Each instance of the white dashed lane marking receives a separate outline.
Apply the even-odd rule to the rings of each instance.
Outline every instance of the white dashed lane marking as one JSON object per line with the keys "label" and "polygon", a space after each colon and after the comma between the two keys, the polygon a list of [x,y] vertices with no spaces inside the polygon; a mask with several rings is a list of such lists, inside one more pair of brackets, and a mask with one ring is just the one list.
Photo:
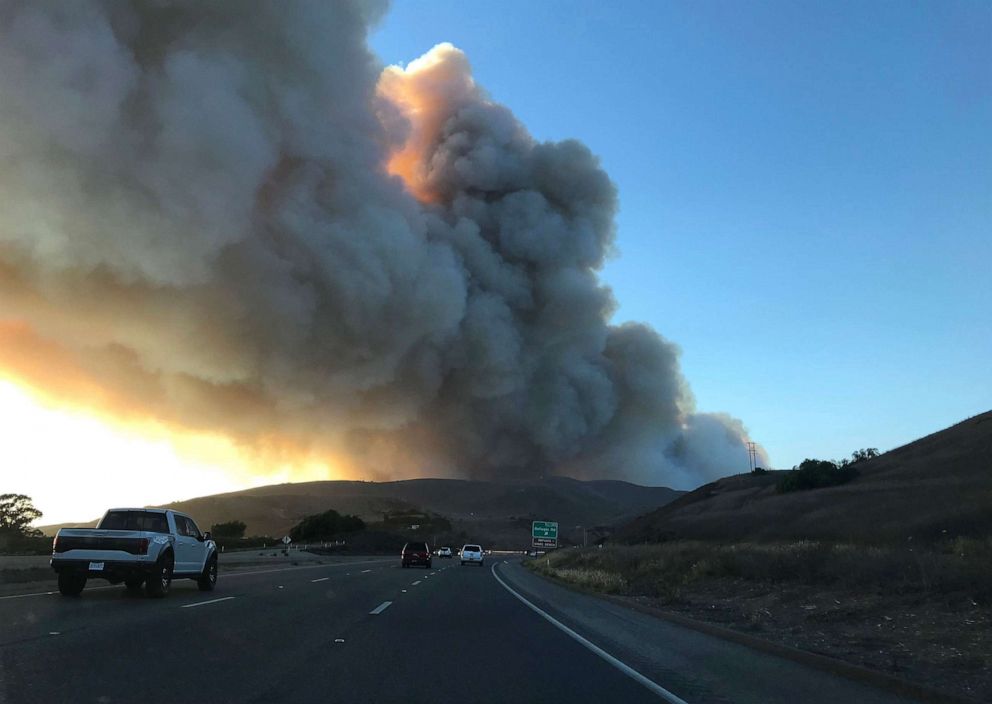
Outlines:
{"label": "white dashed lane marking", "polygon": [[237,597],[231,596],[216,599],[183,605],[179,608],[190,608],[217,603],[229,600],[235,599]]}
{"label": "white dashed lane marking", "polygon": [[371,611],[370,610],[370,615],[376,615],[380,614],[388,608],[393,602],[391,601],[384,601],[384,602]]}

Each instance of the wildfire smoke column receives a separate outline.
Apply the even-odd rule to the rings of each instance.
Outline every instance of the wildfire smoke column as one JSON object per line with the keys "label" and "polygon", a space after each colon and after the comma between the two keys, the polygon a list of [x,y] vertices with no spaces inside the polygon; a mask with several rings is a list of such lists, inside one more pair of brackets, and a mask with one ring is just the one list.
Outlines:
{"label": "wildfire smoke column", "polygon": [[609,325],[615,301],[596,276],[615,239],[616,190],[589,150],[579,142],[540,143],[475,84],[466,56],[450,45],[439,45],[405,69],[381,67],[366,45],[366,32],[385,9],[380,3],[32,3],[0,2],[0,350],[1,371],[106,416],[147,417],[168,425],[225,434],[255,454],[276,450],[304,461],[333,456],[361,476],[529,476],[556,473],[687,486],[739,469],[746,460],[744,427],[731,417],[695,413],[675,347],[645,325]]}

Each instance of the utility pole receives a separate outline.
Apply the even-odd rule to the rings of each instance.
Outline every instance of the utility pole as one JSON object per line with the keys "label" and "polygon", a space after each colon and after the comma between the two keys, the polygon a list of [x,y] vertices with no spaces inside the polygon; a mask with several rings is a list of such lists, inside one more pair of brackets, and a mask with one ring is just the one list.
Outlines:
{"label": "utility pole", "polygon": [[751,441],[746,442],[749,458],[749,471],[752,472],[756,469],[756,443]]}

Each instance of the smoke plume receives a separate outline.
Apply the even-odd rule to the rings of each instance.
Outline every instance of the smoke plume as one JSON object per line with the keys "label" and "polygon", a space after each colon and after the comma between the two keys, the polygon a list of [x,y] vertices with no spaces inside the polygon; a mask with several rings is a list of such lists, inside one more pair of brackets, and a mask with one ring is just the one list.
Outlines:
{"label": "smoke plume", "polygon": [[406,68],[383,68],[366,46],[366,33],[386,9],[380,2],[79,2],[68,3],[1,2],[0,10],[0,365],[33,384],[107,415],[148,417],[176,427],[217,431],[260,453],[277,448],[306,457],[343,456],[356,474],[375,477],[428,476],[522,477],[556,473],[686,486],[739,470],[746,461],[744,427],[729,416],[696,413],[674,346],[644,324],[610,325],[615,301],[596,276],[614,244],[617,191],[589,149],[577,141],[537,143],[507,108],[493,102],[473,80],[467,57],[442,43]]}

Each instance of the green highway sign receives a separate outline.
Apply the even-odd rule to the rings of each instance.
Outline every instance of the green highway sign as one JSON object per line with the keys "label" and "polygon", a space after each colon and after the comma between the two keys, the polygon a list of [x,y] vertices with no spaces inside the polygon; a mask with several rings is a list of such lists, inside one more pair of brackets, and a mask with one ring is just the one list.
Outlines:
{"label": "green highway sign", "polygon": [[549,521],[533,521],[532,526],[532,547],[553,548],[557,547],[558,537],[558,523]]}
{"label": "green highway sign", "polygon": [[550,538],[557,539],[558,535],[558,522],[542,521],[534,521],[532,524],[532,537]]}

